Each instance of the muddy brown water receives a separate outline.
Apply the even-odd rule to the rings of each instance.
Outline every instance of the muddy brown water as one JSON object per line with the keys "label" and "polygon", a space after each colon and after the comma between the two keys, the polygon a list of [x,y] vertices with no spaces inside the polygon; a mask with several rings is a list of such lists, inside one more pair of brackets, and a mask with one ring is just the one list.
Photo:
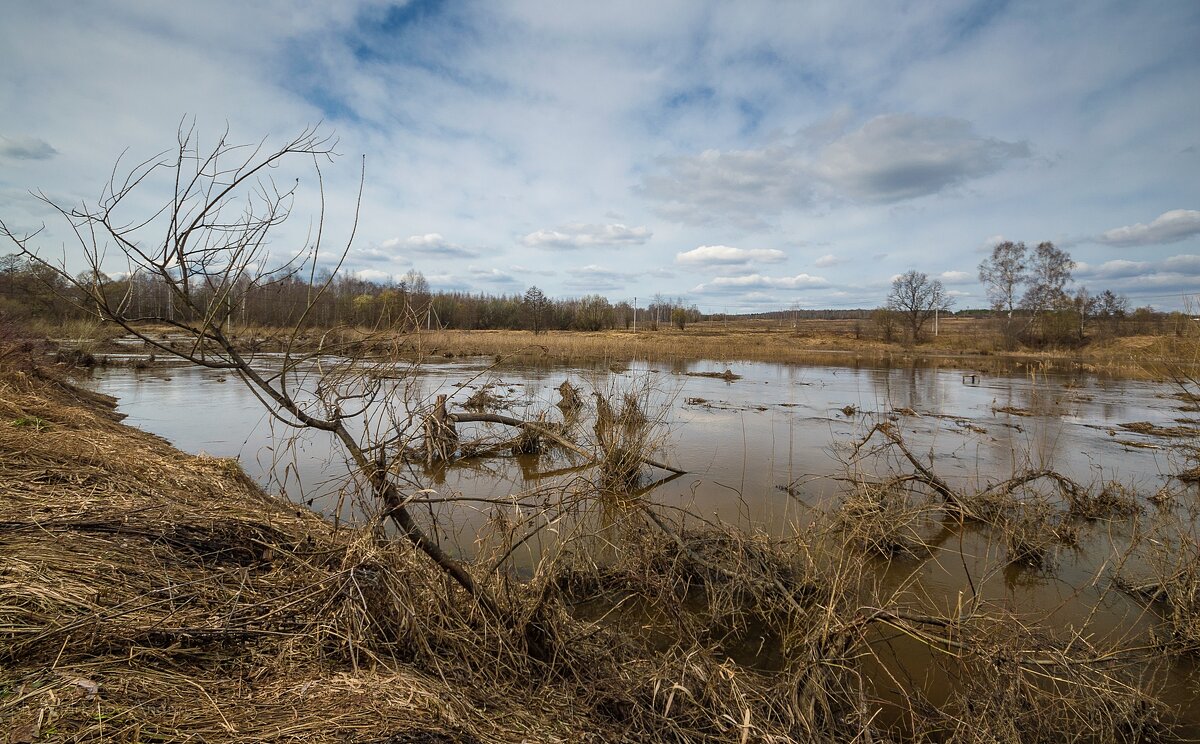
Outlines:
{"label": "muddy brown water", "polygon": [[[658,456],[688,472],[652,490],[654,501],[783,536],[808,525],[817,511],[835,505],[851,444],[876,421],[892,420],[914,453],[932,459],[940,476],[967,489],[1002,479],[1028,467],[1051,467],[1083,483],[1116,480],[1143,494],[1155,494],[1179,468],[1168,439],[1121,426],[1139,421],[1170,428],[1200,417],[1185,410],[1170,385],[1086,374],[1048,374],[1032,369],[1012,374],[982,374],[952,366],[870,367],[698,362],[631,364],[626,368],[519,365],[496,368],[486,358],[429,364],[405,385],[418,400],[442,393],[459,405],[486,383],[509,416],[530,417],[553,408],[557,387],[565,378],[584,391],[634,390],[661,420],[664,445]],[[362,515],[347,492],[345,457],[322,434],[293,431],[267,416],[257,398],[235,377],[193,367],[167,366],[142,370],[120,367],[94,370],[90,386],[117,398],[128,423],[160,435],[185,451],[239,458],[244,468],[266,487],[328,515],[351,520]],[[1129,539],[1129,525],[1104,521],[1084,526],[1077,546],[1055,550],[1049,569],[1006,565],[1003,543],[985,529],[950,525],[927,536],[940,547],[924,558],[877,562],[877,585],[909,592],[929,611],[951,612],[967,591],[982,593],[993,604],[1058,629],[1087,628],[1094,638],[1148,639],[1161,627],[1157,614],[1111,587],[1113,545]],[[575,476],[565,455],[482,457],[455,467],[412,474],[437,495],[499,498]],[[956,680],[933,670],[936,652],[910,638],[879,636],[876,652],[922,683],[932,701],[944,697]],[[1200,732],[1200,674],[1191,662],[1154,669],[1163,699],[1180,710],[1192,736]],[[444,539],[469,553],[486,519],[485,508],[461,508],[440,521]],[[730,654],[766,668],[780,663],[778,645],[753,633],[730,642]],[[545,544],[532,539],[516,563],[527,568]],[[734,380],[699,375],[727,370],[741,377]],[[486,427],[462,426],[464,437],[485,433]],[[1144,519],[1154,520],[1157,508],[1144,501]]]}

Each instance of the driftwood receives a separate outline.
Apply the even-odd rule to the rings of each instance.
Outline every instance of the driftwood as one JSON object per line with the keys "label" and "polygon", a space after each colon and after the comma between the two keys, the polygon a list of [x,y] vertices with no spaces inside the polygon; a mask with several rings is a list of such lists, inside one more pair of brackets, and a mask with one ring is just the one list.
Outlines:
{"label": "driftwood", "polygon": [[424,419],[424,434],[426,466],[431,466],[436,462],[450,461],[458,448],[458,436],[454,426],[454,421],[447,412],[446,407],[447,395],[438,395],[433,411]]}
{"label": "driftwood", "polygon": [[[516,427],[553,441],[565,448],[583,456],[591,462],[596,459],[593,453],[555,432],[539,424],[500,414],[476,413],[456,413],[449,414],[448,418],[451,423],[495,423],[512,427]],[[644,464],[677,474],[684,474],[688,471],[677,468],[644,456],[639,455],[638,459]]]}

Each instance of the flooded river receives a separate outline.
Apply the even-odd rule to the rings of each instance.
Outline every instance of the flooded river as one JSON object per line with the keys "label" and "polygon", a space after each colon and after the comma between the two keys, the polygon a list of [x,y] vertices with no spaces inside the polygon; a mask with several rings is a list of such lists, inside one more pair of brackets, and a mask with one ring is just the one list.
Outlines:
{"label": "flooded river", "polygon": [[[420,401],[444,393],[455,410],[485,386],[506,415],[528,419],[548,410],[556,420],[557,387],[567,379],[585,393],[634,391],[651,417],[661,419],[662,446],[655,457],[686,471],[649,492],[654,502],[783,536],[810,525],[816,512],[836,506],[854,444],[877,422],[891,421],[914,454],[934,464],[939,475],[958,488],[977,489],[1027,469],[1053,469],[1084,484],[1114,480],[1139,493],[1145,521],[1162,512],[1145,499],[1169,484],[1166,475],[1179,469],[1168,440],[1153,431],[1200,424],[1167,384],[1084,374],[1047,374],[1032,367],[996,376],[954,366],[869,367],[697,362],[632,364],[627,367],[492,366],[489,359],[458,359],[427,365],[404,385]],[[128,423],[162,436],[183,450],[239,459],[245,470],[267,488],[342,520],[360,516],[347,489],[345,457],[322,433],[297,433],[267,416],[261,404],[237,378],[193,367],[167,366],[138,370],[120,366],[93,371],[92,388],[116,397]],[[1128,540],[1132,525],[1105,520],[1084,526],[1074,546],[1055,550],[1051,567],[1009,565],[1001,542],[986,529],[951,523],[923,537],[935,549],[923,559],[879,561],[877,582],[886,589],[911,592],[926,609],[949,614],[968,588],[999,605],[1059,628],[1087,628],[1093,639],[1150,637],[1160,623],[1156,614],[1111,586],[1112,545]],[[412,478],[437,496],[500,498],[573,476],[571,458],[561,454],[475,458],[455,467],[414,472]],[[1196,668],[1187,662],[1154,671],[1167,677],[1162,696],[1195,718],[1200,691]],[[443,526],[444,539],[469,553],[488,509],[468,509]],[[929,647],[902,638],[888,640],[890,651],[908,670],[929,668]],[[936,701],[954,681],[929,675],[925,692]],[[770,666],[772,649],[759,642],[754,662]],[[464,439],[483,433],[481,425],[460,426]],[[527,566],[542,545],[531,540],[523,560]]]}
{"label": "flooded river", "polygon": [[[822,478],[844,473],[845,449],[879,420],[895,421],[914,452],[932,456],[941,476],[974,484],[1006,477],[1028,466],[1054,468],[1084,483],[1115,479],[1153,493],[1172,469],[1169,440],[1122,427],[1140,421],[1167,428],[1200,415],[1184,411],[1170,386],[1151,382],[1037,372],[992,376],[952,367],[889,368],[752,363],[724,365],[702,362],[635,364],[623,369],[513,366],[496,369],[480,360],[427,365],[408,385],[422,401],[446,393],[454,410],[485,384],[506,414],[526,419],[553,408],[558,386],[567,379],[585,392],[635,391],[662,425],[660,457],[688,473],[655,491],[656,500],[686,499],[703,513],[763,525],[781,525],[796,517],[796,509],[826,500],[839,486]],[[92,388],[117,398],[128,423],[161,436],[185,451],[239,459],[247,472],[267,488],[330,515],[337,510],[337,491],[346,473],[344,457],[323,434],[305,433],[284,446],[297,433],[268,416],[260,402],[236,377],[195,367],[168,366],[139,370],[128,367],[96,368],[90,380]],[[497,496],[524,489],[555,463],[497,457],[476,468],[459,468],[434,475],[433,488],[474,496]],[[796,501],[780,491],[792,484],[804,484]],[[730,369],[740,379],[698,376]]]}

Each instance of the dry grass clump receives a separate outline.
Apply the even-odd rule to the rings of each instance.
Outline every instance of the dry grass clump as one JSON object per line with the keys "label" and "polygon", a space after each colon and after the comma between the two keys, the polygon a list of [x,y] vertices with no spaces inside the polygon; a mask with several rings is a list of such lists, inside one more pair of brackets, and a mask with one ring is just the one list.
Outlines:
{"label": "dry grass clump", "polygon": [[[636,490],[640,482],[645,459],[663,444],[664,433],[662,425],[667,409],[664,404],[651,405],[652,389],[647,380],[626,389],[597,390],[593,393],[595,401],[594,441],[598,466],[598,484],[600,491],[608,493],[626,493]],[[614,400],[619,405],[614,408]]]}
{"label": "dry grass clump", "polygon": [[1131,561],[1116,578],[1117,587],[1152,607],[1163,621],[1156,638],[1164,648],[1173,652],[1191,655],[1200,654],[1200,545],[1193,531],[1183,524],[1175,523],[1143,533],[1129,552],[1140,557],[1141,561]]}
{"label": "dry grass clump", "polygon": [[971,744],[1023,744],[1027,742],[1079,742],[1113,744],[1132,742],[1175,740],[1168,714],[1137,679],[1114,669],[1113,663],[1079,664],[1044,640],[1037,645],[1045,650],[1037,658],[1020,661],[1030,647],[1031,636],[1015,618],[1008,625],[994,624],[990,643],[974,642],[975,649],[958,657],[950,667],[953,690],[948,699],[939,707],[914,701],[914,707],[925,714],[917,718],[916,741],[950,741]]}
{"label": "dry grass clump", "polygon": [[913,501],[921,495],[913,493],[900,484],[894,482],[878,483],[859,477],[844,490],[837,523],[846,533],[848,543],[856,545],[869,553],[888,558],[896,556],[912,556],[928,551],[922,536],[922,527],[926,526],[932,508]]}
{"label": "dry grass clump", "polygon": [[[862,678],[854,673],[861,630],[855,615],[855,590],[863,573],[817,566],[805,541],[780,542],[726,530],[705,529],[668,536],[651,527],[625,539],[614,561],[603,566],[568,558],[559,572],[559,583],[581,613],[613,628],[640,628],[642,632],[623,633],[646,660],[632,667],[627,687],[607,692],[620,700],[619,707],[644,718],[641,726],[648,732],[673,731],[666,741],[707,741],[727,736],[736,741],[768,741],[849,740],[870,730],[856,715],[863,691]],[[628,698],[631,692],[649,697],[651,706],[638,706]],[[669,712],[675,723],[667,730],[654,718]]]}

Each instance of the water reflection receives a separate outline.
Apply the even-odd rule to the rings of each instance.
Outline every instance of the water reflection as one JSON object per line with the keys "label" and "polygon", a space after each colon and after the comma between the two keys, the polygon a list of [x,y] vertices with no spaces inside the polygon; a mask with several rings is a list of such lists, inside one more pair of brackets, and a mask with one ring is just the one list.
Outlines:
{"label": "water reflection", "polygon": [[[935,463],[940,476],[955,484],[978,487],[1027,468],[1052,468],[1084,483],[1116,477],[1152,493],[1163,481],[1164,451],[1129,445],[1159,445],[1153,438],[1119,430],[1122,423],[1144,421],[1169,426],[1180,414],[1168,387],[1147,382],[1022,371],[965,380],[962,370],[947,367],[807,366],[697,362],[633,364],[628,368],[534,366],[492,368],[483,360],[459,360],[425,367],[398,392],[418,401],[442,394],[459,407],[484,384],[503,399],[506,413],[526,419],[545,411],[552,421],[564,421],[554,404],[564,378],[587,392],[631,386],[650,391],[646,407],[660,407],[668,441],[660,457],[687,470],[687,475],[643,480],[643,492],[665,507],[686,508],[699,515],[786,535],[812,522],[815,507],[830,505],[838,495],[848,444],[863,436],[874,421],[892,421],[914,453]],[[909,592],[932,611],[950,615],[975,593],[1018,617],[1036,615],[1059,629],[1087,626],[1095,641],[1148,636],[1158,621],[1153,613],[1101,580],[1114,543],[1128,539],[1129,525],[1097,522],[1082,530],[1076,547],[1056,547],[1049,572],[1007,562],[1006,548],[991,530],[943,516],[927,525],[920,537],[930,550],[920,555],[878,561],[876,579],[886,591]],[[357,505],[342,451],[319,433],[290,430],[271,420],[244,385],[197,368],[139,370],[118,368],[95,371],[92,386],[118,398],[129,423],[160,435],[185,450],[239,458],[246,470],[266,487],[341,519],[356,518],[372,505]],[[519,494],[554,493],[560,485],[592,477],[577,456],[551,449],[530,455],[495,454],[462,459],[451,466],[407,463],[405,478],[427,489],[428,514],[442,539],[463,552],[495,553],[506,525],[489,504]],[[603,499],[565,512],[559,521],[536,523],[511,555],[518,571],[554,543],[553,533],[588,524],[604,552],[617,543],[626,515],[619,500]],[[905,639],[879,639],[907,669],[935,670],[929,648]],[[1187,706],[1200,700],[1191,666],[1170,670],[1169,702]],[[760,638],[748,640],[742,652],[769,669],[778,650]],[[924,689],[931,699],[947,694],[955,682],[931,670]],[[728,366],[742,378],[732,380],[694,375],[722,371]],[[464,439],[488,434],[486,425],[462,426]],[[478,501],[451,507],[443,499],[461,495]],[[591,423],[563,422],[576,430]],[[1166,513],[1148,508],[1149,520]]]}

